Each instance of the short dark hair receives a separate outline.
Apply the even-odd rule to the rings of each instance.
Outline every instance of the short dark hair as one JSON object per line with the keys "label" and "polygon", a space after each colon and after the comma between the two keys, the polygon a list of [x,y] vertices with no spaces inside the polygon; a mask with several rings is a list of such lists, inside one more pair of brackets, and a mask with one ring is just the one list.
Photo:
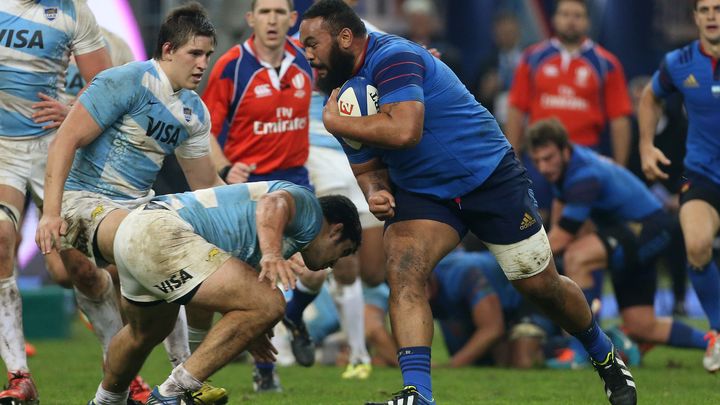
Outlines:
{"label": "short dark hair", "polygon": [[351,7],[341,0],[320,0],[309,7],[303,14],[303,20],[321,17],[327,27],[329,32],[334,36],[338,35],[342,29],[347,28],[351,30],[354,36],[358,37],[362,37],[366,35],[367,31],[364,23]]}
{"label": "short dark hair", "polygon": [[352,201],[346,197],[341,195],[329,195],[318,198],[325,218],[330,224],[334,224],[339,223],[343,224],[343,228],[341,236],[343,240],[348,239],[357,246],[360,246],[362,238],[362,227],[360,221],[358,212],[356,207]]}
{"label": "short dark hair", "polygon": [[551,144],[555,145],[561,150],[571,147],[567,131],[561,122],[556,118],[550,118],[548,119],[539,120],[529,127],[527,134],[528,142],[531,150]]}
{"label": "short dark hair", "polygon": [[186,44],[194,36],[206,36],[212,38],[213,44],[216,44],[216,32],[214,26],[210,21],[204,8],[198,2],[192,2],[171,10],[161,26],[156,47],[153,54],[154,59],[158,60],[162,59],[163,45],[170,42],[172,49],[177,49]]}
{"label": "short dark hair", "polygon": [[[292,11],[294,10],[294,4],[293,0],[287,0],[288,6],[291,12]],[[254,11],[256,5],[258,0],[252,0],[250,10],[253,11]]]}
{"label": "short dark hair", "polygon": [[574,2],[580,4],[585,8],[586,12],[590,10],[589,9],[588,4],[586,0],[556,0],[555,11],[556,14],[559,7],[559,5],[563,2]]}

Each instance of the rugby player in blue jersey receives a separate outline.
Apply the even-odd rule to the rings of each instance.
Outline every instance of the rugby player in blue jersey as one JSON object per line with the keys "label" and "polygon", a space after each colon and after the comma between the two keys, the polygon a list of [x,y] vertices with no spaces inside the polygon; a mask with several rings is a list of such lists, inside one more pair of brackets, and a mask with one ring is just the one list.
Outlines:
{"label": "rugby player in blue jersey", "polygon": [[[558,275],[545,231],[525,172],[491,114],[478,103],[447,66],[419,45],[395,36],[367,32],[361,19],[341,0],[320,0],[305,12],[300,28],[300,36],[309,61],[317,71],[319,89],[331,93],[323,114],[325,128],[336,137],[353,140],[343,146],[372,212],[387,223],[384,238],[388,279],[391,291],[390,314],[393,331],[399,345],[398,357],[405,387],[386,403],[434,404],[430,373],[430,348],[433,330],[432,314],[424,292],[427,279],[438,261],[455,247],[469,230],[486,244],[516,288],[561,326],[584,343],[605,383],[606,392],[612,404],[636,404],[636,388],[630,373],[617,357],[609,339],[599,328],[581,291],[570,279]],[[380,113],[361,117],[344,117],[339,114],[337,101],[338,87],[353,76],[363,76],[379,90]]]}
{"label": "rugby player in blue jersey", "polygon": [[186,397],[200,388],[203,381],[247,348],[258,361],[272,362],[276,352],[269,340],[272,328],[283,316],[286,302],[275,284],[282,284],[285,290],[294,287],[296,276],[302,267],[288,260],[299,251],[299,262],[311,270],[320,270],[331,266],[340,258],[354,253],[360,244],[361,226],[356,208],[346,197],[328,196],[317,199],[309,189],[283,181],[238,184],[157,197],[145,206],[131,212],[117,227],[113,241],[100,247],[100,253],[116,262],[121,282],[122,304],[128,323],[112,340],[107,355],[104,380],[91,404],[125,404],[123,393],[154,347],[172,331],[181,304],[223,314],[194,352],[183,364],[175,368],[165,382],[154,389],[148,403],[170,405],[194,402]]}
{"label": "rugby player in blue jersey", "polygon": [[720,370],[720,276],[712,245],[720,227],[720,138],[717,132],[720,127],[720,69],[717,62],[720,57],[720,0],[695,0],[693,14],[699,33],[699,39],[684,47],[670,52],[664,57],[650,84],[645,88],[639,106],[638,117],[640,132],[639,150],[644,174],[651,181],[668,177],[661,167],[670,163],[661,150],[654,146],[654,138],[657,124],[661,116],[660,99],[674,92],[679,92],[683,95],[689,123],[684,162],[685,174],[680,196],[680,221],[685,242],[688,264],[688,274],[709,322],[711,331],[708,335],[709,345],[702,363],[707,371],[714,372]]}
{"label": "rugby player in blue jersey", "polygon": [[[671,243],[674,222],[672,215],[664,210],[661,203],[643,182],[626,169],[586,147],[570,143],[566,128],[556,119],[539,120],[528,129],[528,142],[532,160],[538,170],[552,185],[555,196],[553,217],[557,219],[548,235],[553,253],[556,257],[562,257],[565,273],[583,287],[590,288],[593,281],[592,272],[600,267],[611,270],[613,284],[625,331],[631,338],[639,342],[700,349],[705,349],[704,333],[672,318],[655,318],[654,303],[657,280],[656,263],[659,256]],[[588,219],[594,226],[594,231],[584,231],[583,226]]]}
{"label": "rugby player in blue jersey", "polygon": [[[55,136],[58,123],[65,115],[70,98],[66,92],[66,72],[71,54],[75,56],[80,74],[88,81],[110,65],[110,60],[92,12],[84,1],[30,0],[5,0],[0,5],[0,84],[0,310],[0,356],[7,367],[9,381],[5,389],[0,389],[0,402],[9,401],[30,402],[37,401],[37,392],[32,381],[27,363],[21,315],[21,300],[14,274],[15,252],[26,196],[29,192],[42,209],[43,179],[49,144]],[[58,255],[46,256],[47,267],[54,279],[63,279],[64,271]]]}

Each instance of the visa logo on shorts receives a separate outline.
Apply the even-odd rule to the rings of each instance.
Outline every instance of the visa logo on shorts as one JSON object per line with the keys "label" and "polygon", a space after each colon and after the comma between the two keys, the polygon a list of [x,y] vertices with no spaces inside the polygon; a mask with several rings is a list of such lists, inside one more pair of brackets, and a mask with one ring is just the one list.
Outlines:
{"label": "visa logo on shorts", "polygon": [[194,277],[182,269],[174,274],[169,278],[163,281],[159,284],[153,286],[166,294],[175,291],[183,285],[189,280]]}

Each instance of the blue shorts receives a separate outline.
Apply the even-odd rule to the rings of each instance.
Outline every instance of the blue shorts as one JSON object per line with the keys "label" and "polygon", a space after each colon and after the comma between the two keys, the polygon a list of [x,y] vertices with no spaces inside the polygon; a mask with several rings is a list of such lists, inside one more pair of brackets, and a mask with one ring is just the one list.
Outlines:
{"label": "blue shorts", "polygon": [[482,185],[468,194],[449,200],[440,200],[434,197],[408,192],[395,186],[394,195],[396,204],[394,217],[385,222],[386,227],[396,222],[421,219],[432,220],[450,225],[456,230],[460,238],[464,237],[468,230],[475,234],[481,241],[502,245],[511,244],[527,239],[541,230],[542,222],[526,171],[515,156],[511,149],[503,158],[496,169]]}
{"label": "blue shorts", "polygon": [[699,199],[704,201],[711,205],[720,214],[720,185],[714,182],[705,176],[695,172],[687,171],[683,176],[680,194],[680,202],[682,204],[695,199]]}
{"label": "blue shorts", "polygon": [[303,166],[302,166],[285,169],[279,169],[269,173],[263,174],[250,174],[247,182],[269,181],[276,180],[283,180],[291,182],[298,185],[304,186],[314,192],[314,188],[310,183],[308,170]]}

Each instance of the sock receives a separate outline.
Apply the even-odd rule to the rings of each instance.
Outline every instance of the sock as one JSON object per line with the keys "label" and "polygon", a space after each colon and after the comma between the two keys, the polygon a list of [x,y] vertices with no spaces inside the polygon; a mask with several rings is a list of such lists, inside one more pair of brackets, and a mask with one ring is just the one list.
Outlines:
{"label": "sock", "polygon": [[707,343],[704,339],[704,333],[681,322],[673,320],[670,333],[667,344],[675,347],[706,349]]}
{"label": "sock", "polygon": [[187,391],[194,392],[198,390],[202,387],[202,382],[197,379],[186,370],[182,364],[174,368],[167,380],[157,388],[161,396],[173,398],[179,396]]}
{"label": "sock", "polygon": [[266,376],[273,373],[274,368],[274,363],[270,362],[256,362],[255,365],[261,375]]}
{"label": "sock", "polygon": [[582,290],[589,305],[592,305],[593,300],[601,297],[603,277],[603,269],[598,269],[600,270],[595,270],[591,273],[593,281],[593,285],[590,287]]}
{"label": "sock", "polygon": [[704,268],[698,269],[688,265],[688,274],[703,309],[708,319],[711,329],[720,331],[720,273],[714,257]]}
{"label": "sock", "polygon": [[107,286],[105,290],[98,299],[92,299],[88,297],[76,288],[74,288],[77,303],[79,308],[85,315],[93,327],[94,332],[100,341],[103,349],[103,358],[105,358],[111,339],[123,326],[119,308],[115,296],[115,291],[110,274],[105,269],[97,269],[107,278]]}
{"label": "sock", "polygon": [[431,370],[431,348],[426,346],[417,346],[415,347],[406,347],[398,349],[398,359],[402,374],[404,386],[414,386],[421,395],[428,399],[432,399]]}
{"label": "sock", "polygon": [[361,280],[358,277],[352,285],[338,286],[342,292],[339,298],[341,309],[339,313],[342,327],[347,336],[350,349],[350,364],[370,364],[370,357],[366,347],[365,336],[364,313],[364,300],[362,290]]}
{"label": "sock", "polygon": [[198,329],[188,325],[188,339],[189,347],[190,351],[194,353],[199,345],[200,345],[209,332],[209,330],[203,329]]}
{"label": "sock", "polygon": [[6,366],[7,370],[12,371],[28,371],[27,359],[25,349],[25,343],[22,320],[22,302],[14,274],[10,278],[0,279],[0,314],[0,355]]}
{"label": "sock", "polygon": [[575,352],[577,359],[588,359],[589,355],[587,351],[583,345],[578,339],[574,337],[570,337],[568,343],[568,347]]}
{"label": "sock", "polygon": [[296,324],[302,323],[302,316],[305,309],[318,295],[319,291],[314,291],[305,286],[299,279],[296,284],[296,287],[293,291],[293,295],[291,299],[287,304],[285,313],[288,319],[289,319]]}
{"label": "sock", "polygon": [[103,388],[101,383],[96,392],[94,400],[95,405],[125,405],[127,402],[129,392],[128,390],[118,393],[108,391]]}
{"label": "sock", "polygon": [[177,367],[190,357],[190,350],[188,340],[189,340],[188,333],[187,318],[184,306],[181,305],[176,323],[171,333],[164,340],[164,346],[173,367]]}
{"label": "sock", "polygon": [[573,334],[582,344],[589,354],[592,359],[598,364],[603,365],[609,360],[612,349],[612,343],[608,336],[602,331],[594,318],[588,328],[581,332]]}

